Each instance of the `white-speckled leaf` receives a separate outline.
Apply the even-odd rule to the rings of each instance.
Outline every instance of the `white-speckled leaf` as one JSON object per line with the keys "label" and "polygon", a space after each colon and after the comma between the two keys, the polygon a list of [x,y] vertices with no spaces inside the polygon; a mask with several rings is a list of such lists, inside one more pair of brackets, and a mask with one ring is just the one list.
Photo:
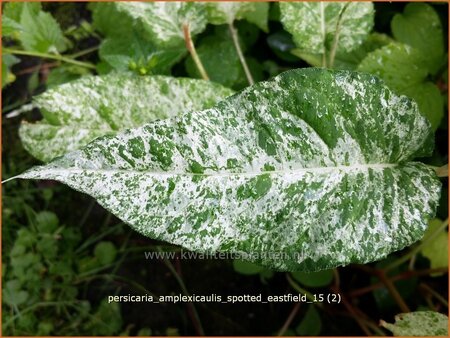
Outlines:
{"label": "white-speckled leaf", "polygon": [[192,36],[201,33],[205,28],[207,23],[206,12],[203,4],[192,2],[160,2],[116,2],[114,3],[118,11],[134,19],[149,34],[149,38],[156,44],[162,47],[176,47],[185,43],[183,28],[184,23],[188,25]]}
{"label": "white-speckled leaf", "polygon": [[268,11],[269,10],[268,3],[262,2],[238,2],[218,1],[216,2],[206,2],[206,7],[208,22],[216,25],[227,24],[231,24],[233,21],[241,19],[246,19],[265,31],[267,31]]}
{"label": "white-speckled leaf", "polygon": [[218,251],[246,254],[256,263],[277,269],[313,271],[352,263],[363,263],[377,260],[420,239],[434,214],[439,198],[441,185],[433,170],[411,159],[431,153],[433,136],[429,123],[419,112],[415,103],[403,96],[396,96],[378,79],[370,75],[352,72],[310,68],[288,71],[267,82],[260,82],[220,102],[212,108],[159,121],[112,136],[106,136],[96,140],[83,149],[66,155],[44,166],[34,168],[18,177],[33,179],[55,179],[92,196],[102,205],[144,235],[183,246],[187,249],[209,253]]}
{"label": "white-speckled leaf", "polygon": [[399,314],[395,316],[395,324],[386,323],[383,319],[380,324],[392,332],[394,336],[401,336],[405,337],[410,336],[448,336],[448,317],[445,315],[437,312],[429,311],[417,311],[415,312]]}
{"label": "white-speckled leaf", "polygon": [[373,27],[374,13],[373,4],[369,2],[354,2],[350,3],[342,2],[280,2],[281,21],[285,29],[293,35],[293,39],[299,49],[311,54],[323,54],[330,50],[337,31],[338,31],[337,52],[350,52],[364,42]]}
{"label": "white-speckled leaf", "polygon": [[136,127],[154,120],[168,118],[188,110],[197,110],[210,107],[222,99],[232,94],[232,90],[207,81],[182,78],[175,78],[163,76],[148,76],[144,77],[123,73],[114,73],[105,76],[85,77],[50,90],[35,98],[35,105],[40,108],[44,116],[43,120],[37,123],[22,123],[18,133],[26,150],[35,157],[43,161],[47,161],[73,150],[80,148],[97,137],[109,134],[114,134],[120,130]]}

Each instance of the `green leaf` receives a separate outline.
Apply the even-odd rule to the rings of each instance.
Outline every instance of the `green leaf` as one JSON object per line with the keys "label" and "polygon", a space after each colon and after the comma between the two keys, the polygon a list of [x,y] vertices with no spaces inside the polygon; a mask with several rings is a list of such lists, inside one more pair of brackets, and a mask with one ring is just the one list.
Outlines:
{"label": "green leaf", "polygon": [[246,275],[254,275],[258,274],[264,270],[264,268],[251,262],[238,259],[234,259],[236,260],[233,260],[233,267],[235,271],[241,274]]}
{"label": "green leaf", "polygon": [[22,13],[25,7],[34,15],[38,15],[42,8],[41,3],[39,2],[6,2],[4,5],[2,19],[3,20],[6,18],[19,23],[20,22]]}
{"label": "green leaf", "polygon": [[94,250],[94,254],[97,259],[101,265],[107,265],[113,263],[115,259],[117,254],[117,250],[113,243],[111,242],[103,241],[99,243],[98,243],[95,248]]}
{"label": "green leaf", "polygon": [[33,124],[23,122],[18,132],[25,148],[35,157],[43,161],[47,161],[66,152],[82,147],[97,137],[107,134],[113,134],[120,130],[135,127],[151,121],[177,115],[186,109],[198,110],[212,106],[221,99],[232,94],[231,90],[207,81],[188,79],[178,79],[162,76],[144,77],[123,73],[117,73],[99,77],[88,76],[48,91],[35,98],[35,105],[40,108],[44,116],[44,120]]}
{"label": "green leaf", "polygon": [[356,70],[358,66],[361,62],[368,54],[393,42],[392,38],[384,34],[376,33],[371,33],[368,37],[363,44],[351,52],[342,52],[337,54],[334,65],[335,68],[340,69]]}
{"label": "green leaf", "polygon": [[10,17],[3,15],[2,18],[2,37],[11,37],[15,38],[19,34],[22,29],[21,25],[17,22],[11,19]]}
{"label": "green leaf", "polygon": [[415,312],[399,314],[395,316],[395,324],[387,323],[381,319],[380,324],[392,332],[396,336],[448,336],[448,317],[440,313],[431,311],[417,311]]}
{"label": "green leaf", "polygon": [[254,24],[264,31],[268,32],[268,18],[269,4],[266,2],[233,2],[221,1],[219,2],[208,2],[205,4],[207,13],[208,22],[216,25],[229,24],[233,23],[235,20],[244,19]]}
{"label": "green leaf", "polygon": [[21,284],[19,280],[13,279],[15,280],[10,280],[6,282],[4,287],[2,291],[2,301],[8,305],[16,307],[26,302],[29,298],[29,294],[25,290],[21,290],[22,288]]}
{"label": "green leaf", "polygon": [[13,55],[9,54],[3,54],[2,57],[2,88],[3,88],[7,85],[15,81],[15,76],[11,71],[11,67],[21,61],[18,58]]}
{"label": "green leaf", "polygon": [[[221,39],[218,39],[216,34],[211,36],[208,36],[201,40],[197,47],[197,52],[207,73],[209,74],[210,80],[221,84],[227,87],[232,87],[245,78],[245,75],[237,53],[230,37],[225,37]],[[201,78],[201,76],[191,56],[189,56],[186,60],[185,64],[187,73],[192,77]]]}
{"label": "green leaf", "polygon": [[[187,51],[183,43],[174,47],[166,48],[161,48],[157,46],[150,39],[146,30],[142,24],[138,25],[132,15],[124,14],[124,10],[119,7],[114,3],[99,3],[91,5],[94,27],[107,37],[100,44],[99,54],[100,58],[108,64],[113,69],[121,71],[132,70],[138,73],[144,69],[147,74],[164,74],[168,73],[170,69]],[[117,29],[117,25],[120,25],[121,29]]]}
{"label": "green leaf", "polygon": [[310,287],[323,287],[328,285],[332,282],[333,278],[333,270],[323,270],[316,272],[309,273],[298,271],[292,273],[293,278],[305,286]]}
{"label": "green leaf", "polygon": [[295,330],[298,335],[303,336],[315,336],[319,335],[322,327],[322,324],[320,316],[314,305],[309,305],[307,311],[302,320]]}
{"label": "green leaf", "polygon": [[170,72],[171,67],[185,55],[186,51],[185,47],[181,47],[166,49],[158,49],[150,42],[140,37],[140,34],[131,34],[128,36],[124,36],[109,38],[105,39],[101,44],[99,51],[100,58],[106,62],[114,69],[120,71],[134,70],[139,73],[139,70],[144,69],[147,74],[166,74]]}
{"label": "green leaf", "polygon": [[417,49],[424,55],[428,69],[431,74],[436,74],[443,65],[446,60],[444,56],[444,36],[441,22],[439,17],[433,7],[425,3],[410,3],[405,8],[403,13],[399,13],[394,16],[391,22],[392,33],[395,39]]}
{"label": "green leaf", "polygon": [[285,72],[269,81],[258,83],[206,110],[193,112],[186,108],[184,114],[125,131],[117,135],[99,138],[84,148],[56,159],[47,165],[33,168],[18,177],[28,179],[55,179],[92,196],[103,206],[144,235],[200,252],[238,252],[258,264],[281,270],[317,271],[351,263],[364,263],[380,259],[419,240],[426,229],[428,220],[434,216],[439,199],[441,184],[432,169],[411,159],[431,153],[433,134],[429,124],[410,99],[393,94],[379,79],[367,74],[307,68]]}
{"label": "green leaf", "polygon": [[53,88],[58,86],[75,80],[79,78],[83,73],[86,69],[81,70],[80,67],[74,66],[62,65],[51,70],[47,78],[46,85],[48,89]]}
{"label": "green leaf", "polygon": [[[421,254],[430,260],[430,268],[441,268],[448,267],[448,235],[447,231],[442,231],[439,235],[432,240],[427,243],[422,249]],[[428,237],[436,231],[436,229],[440,227],[442,223],[442,221],[438,219],[434,219],[430,221],[429,227],[425,233],[423,240],[427,240]],[[436,275],[442,275],[441,273]]]}
{"label": "green leaf", "polygon": [[439,125],[444,113],[443,108],[443,100],[437,86],[427,80],[429,72],[423,55],[417,50],[403,44],[397,43],[392,43],[386,46],[368,54],[361,63],[358,68],[359,71],[367,72],[381,77],[386,83],[389,86],[398,93],[409,96],[417,102],[420,110],[430,121],[434,131]]}
{"label": "green leaf", "polygon": [[35,13],[35,8],[24,2],[20,19],[21,31],[19,37],[23,47],[25,50],[46,53],[54,53],[63,52],[67,49],[68,45],[67,41],[64,36],[59,25],[53,17],[48,13],[41,11]]}
{"label": "green leaf", "polygon": [[349,3],[341,2],[280,2],[281,17],[281,21],[285,29],[293,35],[294,41],[299,49],[310,54],[328,54],[332,47],[337,32],[337,52],[350,52],[362,44],[367,37],[373,26],[374,11],[372,3],[368,2],[364,3],[356,2]]}
{"label": "green leaf", "polygon": [[436,130],[439,126],[444,116],[444,99],[438,86],[431,82],[427,81],[405,89],[403,91],[399,91],[399,93],[403,94],[415,100],[418,105],[421,112],[427,117],[430,122],[432,126],[433,130]]}
{"label": "green leaf", "polygon": [[106,336],[113,335],[117,335],[120,331],[122,327],[123,320],[121,315],[119,303],[114,303],[116,302],[109,303],[105,300],[100,303],[100,304],[96,312],[91,316],[89,321],[84,324],[84,329],[88,332],[92,332],[93,335]]}
{"label": "green leaf", "polygon": [[358,67],[359,71],[367,72],[375,75],[383,79],[389,87],[395,90],[400,91],[412,86],[423,82],[426,78],[428,74],[424,58],[420,52],[406,45],[399,43],[392,43],[367,55]]}
{"label": "green leaf", "polygon": [[206,14],[203,4],[192,2],[116,2],[114,5],[119,13],[126,16],[131,19],[148,35],[150,40],[159,47],[169,48],[182,46],[185,42],[183,29],[183,25],[188,25],[192,36],[199,34],[205,29],[207,23]]}
{"label": "green leaf", "polygon": [[57,229],[59,222],[57,215],[55,213],[46,211],[41,211],[43,212],[39,212],[36,216],[36,225],[39,232],[44,233],[48,233],[48,234],[52,233]]}
{"label": "green leaf", "polygon": [[269,4],[268,2],[251,2],[251,10],[246,11],[242,14],[242,18],[247,20],[249,22],[254,24],[262,30],[267,33],[269,30],[268,26]]}

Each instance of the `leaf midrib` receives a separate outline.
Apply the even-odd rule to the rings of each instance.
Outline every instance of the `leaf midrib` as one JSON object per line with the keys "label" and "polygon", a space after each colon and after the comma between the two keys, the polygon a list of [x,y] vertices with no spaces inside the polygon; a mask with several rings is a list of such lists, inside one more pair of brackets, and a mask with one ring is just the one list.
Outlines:
{"label": "leaf midrib", "polygon": [[239,176],[257,176],[267,174],[271,175],[274,174],[282,174],[313,173],[342,172],[365,171],[370,169],[377,170],[382,170],[399,166],[399,163],[380,163],[376,164],[361,164],[346,166],[320,167],[302,168],[286,170],[263,171],[253,172],[239,172],[235,173],[227,172],[203,173],[195,173],[174,171],[170,172],[164,171],[159,172],[157,171],[133,170],[121,169],[101,169],[63,168],[54,169],[50,168],[44,171],[55,173],[61,172],[63,174],[72,173],[76,174],[105,172],[106,173],[116,173],[139,174],[153,174],[156,176],[174,176],[178,175],[183,176],[193,176],[216,177]]}

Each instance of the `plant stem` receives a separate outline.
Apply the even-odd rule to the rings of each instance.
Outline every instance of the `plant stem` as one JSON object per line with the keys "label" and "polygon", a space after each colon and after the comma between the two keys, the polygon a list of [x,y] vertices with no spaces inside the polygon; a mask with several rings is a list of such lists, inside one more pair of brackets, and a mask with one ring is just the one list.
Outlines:
{"label": "plant stem", "polygon": [[289,273],[287,273],[286,276],[287,279],[292,288],[298,292],[302,294],[305,294],[307,299],[320,308],[322,308],[322,304],[316,301],[313,294],[304,289],[293,280]]}
{"label": "plant stem", "polygon": [[329,65],[327,65],[331,68],[333,67],[338,43],[339,39],[340,32],[342,20],[343,15],[350,3],[346,3],[343,8],[339,14],[336,26],[335,34],[333,40],[333,42],[329,57]]}
{"label": "plant stem", "polygon": [[185,39],[186,47],[191,55],[196,66],[201,76],[204,80],[209,80],[209,77],[197,53],[193,42],[191,36],[188,24],[183,24],[183,30]]}
{"label": "plant stem", "polygon": [[391,270],[407,261],[413,256],[420,252],[423,247],[431,241],[435,239],[436,236],[448,226],[448,217],[446,220],[442,222],[441,226],[440,226],[424,240],[418,245],[408,253],[398,259],[384,269],[386,271]]}
{"label": "plant stem", "polygon": [[82,67],[90,69],[95,69],[96,67],[92,64],[75,60],[71,59],[72,58],[62,56],[60,55],[44,53],[19,50],[7,48],[3,48],[3,53],[8,53],[12,54],[28,56],[45,58],[47,59],[51,59],[76,65]]}
{"label": "plant stem", "polygon": [[81,56],[83,56],[90,53],[95,51],[99,49],[99,46],[93,46],[95,47],[88,48],[86,49],[73,54],[69,55],[70,58],[77,58]]}
{"label": "plant stem", "polygon": [[428,165],[426,165],[434,170],[435,170],[437,176],[440,177],[448,177],[449,170],[448,165],[449,164],[445,164],[445,165],[440,167]]}
{"label": "plant stem", "polygon": [[[341,296],[341,301],[354,320],[355,320],[360,327],[367,336],[371,336],[372,335],[365,322],[363,317],[360,316],[357,312],[354,306],[348,301],[344,295]],[[336,293],[340,293],[340,291],[338,288],[332,287],[331,290]]]}
{"label": "plant stem", "polygon": [[386,275],[384,271],[383,271],[379,274],[379,278],[384,284],[389,291],[396,302],[400,308],[403,312],[410,312],[410,310],[396,288],[392,281]]}
{"label": "plant stem", "polygon": [[[447,272],[447,268],[437,268],[433,269],[429,269],[413,271],[406,271],[395,276],[391,277],[391,281],[394,282],[401,280],[408,279],[415,276],[426,276],[435,273],[442,273]],[[351,298],[360,296],[367,293],[380,288],[384,286],[383,282],[378,282],[365,287],[360,288],[349,292],[348,294]]]}
{"label": "plant stem", "polygon": [[279,331],[277,335],[278,336],[283,336],[286,331],[289,327],[296,315],[300,308],[301,303],[299,302],[294,305],[294,306],[288,317],[282,327]]}
{"label": "plant stem", "polygon": [[426,284],[424,283],[422,283],[418,286],[420,287],[429,293],[442,303],[444,305],[448,308],[448,301],[445,299],[437,292],[432,288]]}
{"label": "plant stem", "polygon": [[[173,275],[177,281],[182,291],[186,296],[190,295],[182,279],[175,269],[174,267],[169,260],[165,259],[164,262]],[[192,310],[194,325],[197,331],[198,331],[197,334],[201,336],[205,336],[204,331],[197,311],[193,303],[189,303],[188,306]]]}
{"label": "plant stem", "polygon": [[234,26],[232,21],[228,25],[233,42],[237,53],[243,68],[248,81],[250,85],[254,85],[254,80],[252,76],[246,61],[239,43],[239,38],[238,33],[236,28]]}

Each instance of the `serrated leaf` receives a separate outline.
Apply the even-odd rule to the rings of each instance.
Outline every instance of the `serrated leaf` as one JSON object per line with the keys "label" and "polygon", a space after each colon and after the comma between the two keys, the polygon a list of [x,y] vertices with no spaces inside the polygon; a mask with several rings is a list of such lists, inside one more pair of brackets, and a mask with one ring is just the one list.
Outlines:
{"label": "serrated leaf", "polygon": [[[137,23],[133,16],[124,14],[122,9],[117,7],[115,3],[99,3],[91,5],[94,27],[107,37],[100,44],[99,57],[113,69],[121,71],[133,70],[140,74],[144,70],[146,74],[164,74],[168,73],[170,69],[187,51],[183,43],[178,46],[167,48],[161,48],[157,46],[150,39],[147,32],[142,25]],[[121,29],[117,29],[117,25],[120,25]]]}
{"label": "serrated leaf", "polygon": [[203,4],[192,2],[116,2],[114,5],[120,14],[127,16],[136,22],[148,35],[150,40],[159,47],[169,48],[182,46],[185,42],[183,29],[183,25],[187,24],[192,36],[201,33],[205,28],[207,23],[206,14]]}
{"label": "serrated leaf", "polygon": [[431,311],[417,311],[415,312],[399,314],[395,316],[395,324],[386,323],[383,319],[380,324],[392,332],[396,336],[448,336],[448,317],[440,313]]}
{"label": "serrated leaf", "polygon": [[395,90],[401,91],[413,85],[419,84],[425,80],[428,74],[424,58],[420,52],[404,44],[398,43],[392,43],[367,55],[358,67],[358,70],[370,73],[380,77],[385,81],[388,86]]}
{"label": "serrated leaf", "polygon": [[255,263],[281,270],[315,271],[352,263],[363,263],[377,260],[420,239],[438,204],[441,184],[432,169],[411,159],[431,153],[433,134],[429,124],[410,99],[393,94],[380,80],[367,74],[309,68],[286,72],[267,82],[260,82],[218,103],[215,107],[197,112],[187,112],[176,117],[155,122],[111,136],[100,137],[84,148],[56,159],[47,165],[34,168],[17,177],[31,179],[55,179],[92,196],[103,206],[144,235],[185,247],[189,250],[210,253],[218,251],[248,254]]}
{"label": "serrated leaf", "polygon": [[2,17],[2,24],[1,22],[2,28],[2,38],[10,36],[15,37],[22,29],[19,23],[4,15]]}
{"label": "serrated leaf", "polygon": [[349,52],[360,46],[367,37],[373,26],[374,11],[372,3],[368,2],[364,3],[356,2],[349,3],[341,2],[280,2],[281,21],[285,29],[293,35],[294,41],[299,49],[310,54],[324,54],[331,50],[337,31],[337,52]]}
{"label": "serrated leaf", "polygon": [[420,111],[428,118],[431,123],[434,130],[438,127],[443,116],[443,100],[437,87],[433,83],[426,81],[429,73],[424,56],[417,50],[401,43],[392,43],[367,55],[358,67],[359,71],[367,72],[381,77],[390,87],[398,93],[406,95],[412,98],[418,103]]}
{"label": "serrated leaf", "polygon": [[63,52],[66,50],[68,45],[59,25],[53,17],[48,13],[40,11],[36,14],[35,9],[27,4],[24,4],[20,18],[21,31],[19,37],[20,40],[24,49],[30,51],[34,51],[44,53],[54,53]]}
{"label": "serrated leaf", "polygon": [[[443,231],[436,236],[433,240],[428,242],[421,250],[422,255],[430,260],[430,269],[448,267],[448,231]],[[442,221],[438,219],[435,219],[430,221],[429,227],[426,232],[423,240],[425,240],[432,234],[442,225]]]}
{"label": "serrated leaf", "polygon": [[6,17],[14,21],[19,23],[21,19],[21,17],[24,7],[27,7],[29,10],[33,15],[37,15],[41,11],[42,7],[40,2],[5,2],[3,10],[2,19],[6,18]]}
{"label": "serrated leaf", "polygon": [[209,2],[205,3],[208,21],[208,22],[216,25],[229,24],[233,23],[235,20],[244,19],[256,25],[267,33],[268,29],[267,23],[268,21],[268,13],[269,7],[267,2],[237,2],[219,1],[217,2]]}
{"label": "serrated leaf", "polygon": [[444,99],[439,88],[432,82],[428,81],[423,83],[418,84],[405,89],[399,93],[403,94],[414,99],[417,103],[421,112],[427,117],[430,122],[432,126],[433,130],[436,130],[439,126],[444,115]]}
{"label": "serrated leaf", "polygon": [[442,66],[446,60],[444,56],[444,36],[441,22],[439,17],[433,7],[425,3],[410,3],[405,8],[403,13],[399,13],[395,15],[391,22],[392,33],[395,39],[412,47],[420,51],[425,57],[428,69],[431,74],[436,74]]}
{"label": "serrated leaf", "polygon": [[40,122],[32,124],[23,122],[19,130],[19,135],[25,148],[34,156],[42,161],[46,161],[70,151],[80,148],[97,137],[107,134],[113,134],[120,130],[135,127],[148,122],[173,116],[186,109],[197,110],[211,106],[221,99],[232,94],[231,90],[216,84],[207,81],[188,79],[177,79],[163,76],[143,77],[125,73],[113,73],[105,76],[85,77],[48,91],[35,98],[35,105],[43,111],[44,119]]}

